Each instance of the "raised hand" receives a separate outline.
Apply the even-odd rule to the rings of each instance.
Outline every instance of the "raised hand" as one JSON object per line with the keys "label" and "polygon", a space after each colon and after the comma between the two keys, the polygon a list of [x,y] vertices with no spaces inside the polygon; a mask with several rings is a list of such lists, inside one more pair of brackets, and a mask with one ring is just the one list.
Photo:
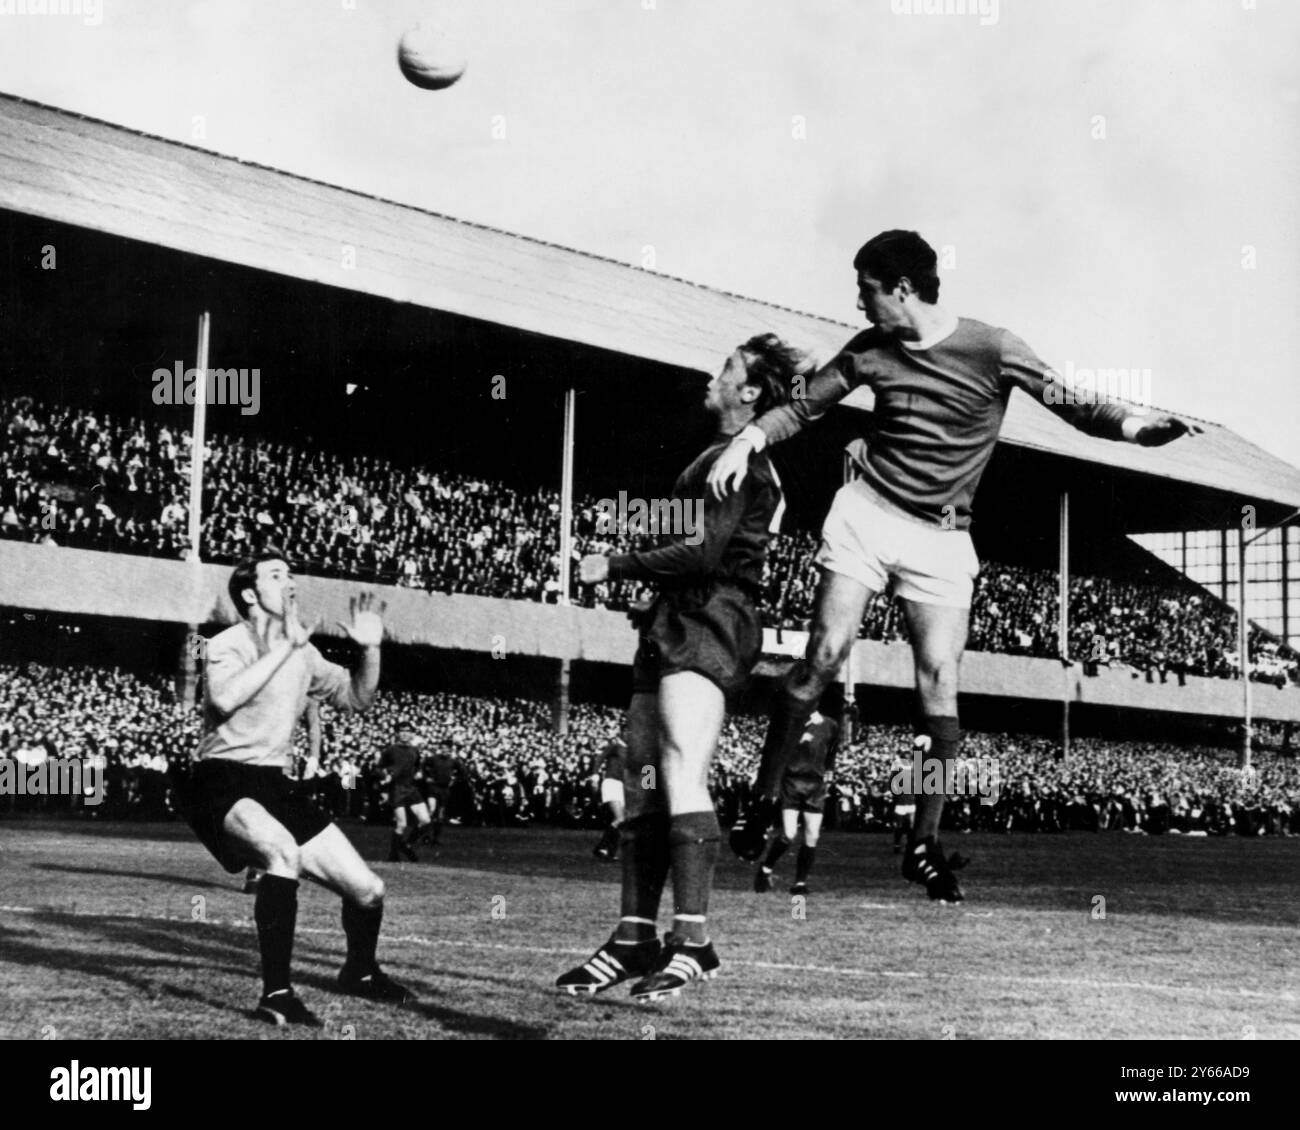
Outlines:
{"label": "raised hand", "polygon": [[1140,428],[1136,435],[1136,442],[1143,446],[1161,446],[1185,435],[1203,435],[1203,428],[1193,423],[1189,423],[1171,415],[1162,414],[1153,417]]}
{"label": "raised hand", "polygon": [[302,648],[309,642],[313,634],[320,630],[323,620],[318,617],[309,627],[303,624],[300,610],[298,606],[296,596],[290,596],[287,600],[284,621],[285,636],[294,649]]}
{"label": "raised hand", "polygon": [[718,456],[708,474],[707,484],[715,499],[721,499],[733,490],[739,488],[747,475],[749,460],[753,447],[747,440],[736,438]]}
{"label": "raised hand", "polygon": [[347,636],[360,646],[367,648],[377,647],[382,643],[384,629],[382,616],[388,606],[385,601],[379,601],[377,611],[374,593],[362,592],[350,600],[349,606],[351,623],[337,622]]}
{"label": "raised hand", "polygon": [[609,561],[606,556],[597,554],[583,556],[579,565],[579,582],[585,584],[595,584],[600,583],[608,579],[609,571]]}

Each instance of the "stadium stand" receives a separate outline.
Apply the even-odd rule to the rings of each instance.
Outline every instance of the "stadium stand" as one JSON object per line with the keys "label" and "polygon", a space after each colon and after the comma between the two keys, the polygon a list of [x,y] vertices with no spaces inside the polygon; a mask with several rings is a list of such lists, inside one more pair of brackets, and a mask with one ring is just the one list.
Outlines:
{"label": "stadium stand", "polygon": [[[214,432],[207,441],[203,557],[212,562],[234,562],[254,546],[270,542],[291,548],[300,571],[320,576],[375,581],[440,592],[550,602],[558,599],[557,493],[546,489],[523,490],[446,470],[401,464],[373,455],[344,454]],[[50,544],[174,558],[185,555],[188,514],[185,484],[190,435],[141,420],[14,398],[0,401],[0,537]],[[1237,678],[1235,611],[1170,570],[1160,584],[1099,576],[1072,577],[1070,658],[1087,666],[1124,665],[1150,680],[1189,675]],[[969,650],[1055,658],[1057,579],[1051,570],[986,560],[976,589]],[[802,628],[810,616],[815,582],[813,536],[795,532],[776,539],[769,564],[766,607],[770,626]],[[1251,634],[1252,678],[1282,685],[1300,680],[1300,659],[1255,627]],[[634,539],[598,530],[596,500],[587,497],[575,505],[575,553],[625,551]],[[897,603],[881,597],[869,606],[861,637],[888,642],[907,638]],[[620,609],[642,595],[627,583],[611,583],[571,591],[573,603]]]}
{"label": "stadium stand", "polygon": [[[978,796],[952,802],[947,819],[952,830],[1034,831],[1117,830],[1139,833],[1286,835],[1300,832],[1300,762],[1289,749],[1289,729],[1263,727],[1258,768],[1242,773],[1229,750],[1147,742],[1078,738],[1069,759],[1060,761],[1055,740],[1036,736],[967,732],[964,757],[998,767],[996,803],[983,804]],[[374,761],[400,725],[413,727],[431,750],[450,750],[463,766],[451,803],[454,818],[475,823],[583,825],[596,819],[599,749],[621,724],[622,712],[596,705],[575,705],[567,736],[554,733],[547,705],[528,699],[385,691],[366,715],[323,710],[324,775],[315,784],[336,815],[382,820],[385,812]],[[87,817],[159,819],[174,815],[173,774],[186,772],[199,734],[199,711],[179,705],[168,682],[114,668],[0,663],[0,757],[31,764],[50,757],[96,758],[105,768],[107,791],[102,807],[76,806]],[[842,829],[871,831],[890,826],[890,780],[911,753],[910,729],[872,724],[840,754],[829,816]],[[728,721],[714,769],[713,790],[723,819],[734,817],[751,776],[764,722],[742,714]],[[64,797],[9,797],[0,798],[0,814],[59,809],[73,803]]]}

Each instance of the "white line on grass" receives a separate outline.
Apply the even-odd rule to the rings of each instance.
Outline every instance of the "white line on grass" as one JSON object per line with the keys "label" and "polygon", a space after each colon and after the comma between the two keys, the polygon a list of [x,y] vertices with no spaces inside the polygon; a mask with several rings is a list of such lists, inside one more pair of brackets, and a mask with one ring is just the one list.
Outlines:
{"label": "white line on grass", "polygon": [[[940,979],[961,983],[1008,983],[1052,989],[1071,987],[1104,990],[1167,992],[1203,996],[1224,996],[1280,1003],[1295,1003],[1296,995],[1289,992],[1271,993],[1241,988],[1162,984],[1134,981],[1107,981],[1083,978],[1029,977],[1018,974],[968,974],[936,969],[922,971],[872,970],[849,967],[729,959],[728,964],[743,968],[845,977],[917,980]],[[519,953],[551,957],[577,957],[586,955],[588,950],[431,938],[414,934],[380,936],[389,944]],[[249,918],[195,920],[187,916],[132,913],[95,914],[83,911],[34,908],[0,904],[0,913],[58,917],[87,917],[182,922],[200,926],[223,926],[251,929],[256,924]],[[339,929],[299,926],[296,933],[341,938],[345,935]]]}

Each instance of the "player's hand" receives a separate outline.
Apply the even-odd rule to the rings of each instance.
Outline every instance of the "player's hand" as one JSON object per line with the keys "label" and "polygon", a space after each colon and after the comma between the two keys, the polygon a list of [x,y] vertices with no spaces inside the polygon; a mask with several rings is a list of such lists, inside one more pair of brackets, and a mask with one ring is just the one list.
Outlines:
{"label": "player's hand", "polygon": [[609,558],[599,554],[592,554],[582,557],[579,566],[579,582],[585,584],[596,584],[606,581],[609,576]]}
{"label": "player's hand", "polygon": [[382,643],[384,630],[382,616],[388,606],[385,601],[379,601],[377,611],[374,594],[367,592],[363,592],[349,601],[351,624],[339,620],[338,625],[352,641],[364,648],[376,648]]}
{"label": "player's hand", "polygon": [[285,611],[284,624],[286,638],[295,650],[304,647],[310,640],[312,635],[319,631],[322,625],[322,621],[319,617],[309,626],[304,626],[298,605],[296,595],[287,598]]}
{"label": "player's hand", "polygon": [[1166,414],[1160,414],[1151,418],[1140,427],[1136,433],[1135,442],[1143,446],[1162,446],[1184,435],[1203,435],[1203,429],[1197,425]]}
{"label": "player's hand", "polygon": [[753,451],[753,446],[749,441],[737,435],[715,460],[707,478],[708,487],[715,499],[721,499],[734,490],[739,489],[747,475],[749,458]]}

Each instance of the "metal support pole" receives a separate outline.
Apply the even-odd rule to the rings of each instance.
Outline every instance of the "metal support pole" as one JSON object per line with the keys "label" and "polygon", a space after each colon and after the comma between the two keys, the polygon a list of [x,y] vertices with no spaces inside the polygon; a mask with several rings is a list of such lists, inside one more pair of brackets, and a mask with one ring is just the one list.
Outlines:
{"label": "metal support pole", "polygon": [[1246,608],[1246,556],[1247,542],[1243,531],[1238,531],[1238,643],[1240,676],[1242,683],[1242,704],[1243,722],[1238,765],[1243,770],[1250,768],[1252,752],[1252,713],[1250,666],[1248,653],[1249,631]]}
{"label": "metal support pole", "polygon": [[1061,759],[1068,759],[1070,754],[1071,734],[1070,721],[1073,671],[1068,661],[1070,653],[1069,642],[1070,621],[1069,616],[1069,585],[1070,573],[1069,550],[1069,494],[1067,490],[1060,493],[1058,529],[1059,586],[1058,593],[1059,616],[1058,621],[1058,649],[1062,664],[1064,682],[1061,721]]}
{"label": "metal support pole", "polygon": [[199,318],[195,365],[198,374],[191,431],[190,473],[188,517],[188,571],[192,620],[188,623],[179,661],[179,675],[176,688],[178,700],[190,706],[196,700],[201,642],[199,618],[203,598],[201,544],[202,520],[202,491],[204,475],[206,428],[206,402],[211,320],[209,311],[204,311]]}
{"label": "metal support pole", "polygon": [[[565,392],[564,407],[560,521],[560,546],[558,604],[567,607],[570,603],[573,534],[574,452],[576,405],[576,390],[570,386]],[[554,731],[562,736],[567,734],[569,717],[570,661],[566,658],[560,661],[556,688],[554,718]]]}

